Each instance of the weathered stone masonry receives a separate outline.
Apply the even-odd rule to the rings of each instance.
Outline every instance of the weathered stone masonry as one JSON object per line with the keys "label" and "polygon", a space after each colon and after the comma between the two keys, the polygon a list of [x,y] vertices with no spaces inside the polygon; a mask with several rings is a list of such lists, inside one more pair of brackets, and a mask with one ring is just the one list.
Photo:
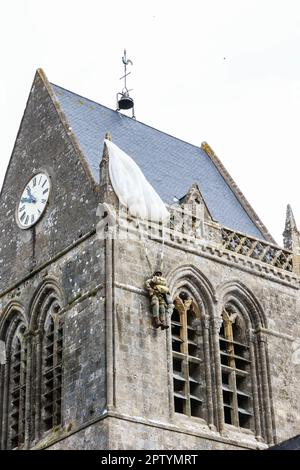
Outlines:
{"label": "weathered stone masonry", "polygon": [[[108,153],[104,147],[99,184],[93,180],[75,136],[44,74],[40,70],[34,81],[1,194],[0,219],[0,339],[5,342],[6,364],[0,364],[0,448],[96,449],[261,449],[300,433],[299,406],[300,365],[292,359],[300,333],[299,310],[299,260],[296,227],[290,212],[285,234],[285,250],[273,244],[270,238],[263,240],[223,227],[213,220],[197,186],[192,187],[185,198],[170,208],[172,224],[169,229],[145,224],[130,217],[127,224],[108,226],[106,210],[99,210],[99,203],[109,203],[116,211],[117,201],[108,176]],[[162,251],[164,272],[174,300],[183,291],[193,299],[195,323],[180,324],[179,316],[169,319],[170,328],[164,331],[153,327],[145,281],[152,274],[149,264],[154,268],[160,263]],[[14,219],[18,196],[33,173],[42,169],[50,175],[53,189],[45,215],[31,230],[20,230]],[[226,362],[227,353],[224,344],[229,341],[224,332],[223,311],[229,305],[239,313],[232,324],[236,362]],[[185,336],[185,356],[177,345],[179,329]],[[100,236],[100,227],[105,227],[105,237]],[[226,407],[226,396],[234,397]],[[179,363],[185,372],[175,371]]]}

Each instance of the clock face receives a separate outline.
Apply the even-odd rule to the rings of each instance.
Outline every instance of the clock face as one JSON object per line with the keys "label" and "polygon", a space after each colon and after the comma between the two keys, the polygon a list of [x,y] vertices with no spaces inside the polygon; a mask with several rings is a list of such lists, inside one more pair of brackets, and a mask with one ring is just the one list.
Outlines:
{"label": "clock face", "polygon": [[17,220],[21,228],[26,229],[32,226],[39,220],[43,213],[46,207],[49,196],[50,190],[50,182],[49,178],[46,174],[42,173],[38,173],[28,182],[22,194],[17,207]]}

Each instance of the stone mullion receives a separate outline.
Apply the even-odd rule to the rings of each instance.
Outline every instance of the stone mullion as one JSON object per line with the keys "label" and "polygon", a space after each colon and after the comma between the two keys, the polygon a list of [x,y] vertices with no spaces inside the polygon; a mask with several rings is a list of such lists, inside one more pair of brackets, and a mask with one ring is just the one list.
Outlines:
{"label": "stone mullion", "polygon": [[191,416],[191,412],[190,395],[189,373],[189,369],[188,356],[185,356],[183,360],[183,366],[185,381],[185,394],[186,398],[185,403],[185,414],[189,416]]}
{"label": "stone mullion", "polygon": [[266,437],[269,444],[273,444],[272,422],[271,413],[271,409],[269,391],[269,386],[267,378],[267,370],[266,347],[266,336],[259,333],[258,339],[258,343],[260,355],[260,359],[262,366],[262,378],[263,400],[263,405],[265,418],[266,432]]}
{"label": "stone mullion", "polygon": [[39,331],[36,337],[36,365],[35,376],[36,374],[35,381],[35,417],[35,439],[39,439],[41,435],[41,426],[42,418],[41,420],[42,410],[42,394],[43,372],[42,360],[43,360],[42,354],[43,334]]}
{"label": "stone mullion", "polygon": [[31,396],[32,392],[31,373],[32,369],[32,356],[33,342],[33,338],[32,334],[26,334],[24,338],[26,342],[26,365],[25,400],[25,415],[24,438],[24,447],[27,448],[29,447],[30,438],[31,434],[31,426],[32,422],[31,418],[31,404],[32,400]]}
{"label": "stone mullion", "polygon": [[61,402],[62,396],[62,349],[59,356],[59,332],[62,331],[62,318],[58,315],[55,332],[55,360],[56,364],[55,375],[55,405],[54,410],[56,418],[56,425],[61,425],[62,419],[61,412],[62,414],[62,400]]}
{"label": "stone mullion", "polygon": [[212,360],[211,362],[210,351],[209,337],[210,325],[209,318],[206,317],[203,322],[203,337],[204,357],[205,373],[206,391],[207,413],[207,420],[209,425],[214,425],[213,406],[213,393],[212,386],[211,369]]}
{"label": "stone mullion", "polygon": [[57,388],[58,386],[58,356],[57,352],[58,340],[58,324],[59,320],[57,317],[54,319],[53,326],[54,329],[53,334],[53,388],[52,397],[53,405],[52,403],[53,421],[53,426],[59,425],[58,424],[57,420],[58,402],[57,404],[58,392]]}
{"label": "stone mullion", "polygon": [[36,398],[35,391],[36,393],[37,360],[37,337],[32,331],[30,334],[30,343],[28,352],[27,371],[27,381],[26,404],[26,414],[25,416],[27,424],[25,428],[25,437],[26,447],[30,445],[35,436],[35,425],[36,403]]}
{"label": "stone mullion", "polygon": [[2,436],[2,446],[1,444],[2,449],[6,449],[8,444],[8,415],[9,405],[8,400],[10,388],[10,379],[11,359],[11,355],[7,353],[7,360],[5,365],[4,374],[4,379],[3,402],[3,416],[2,427],[3,431]]}
{"label": "stone mullion", "polygon": [[232,424],[235,426],[239,427],[238,403],[237,394],[237,385],[236,372],[235,370],[229,373],[229,388],[231,388],[232,392],[231,407],[232,405],[231,414]]}
{"label": "stone mullion", "polygon": [[232,423],[235,426],[239,426],[238,404],[237,391],[237,378],[235,357],[234,342],[233,330],[232,321],[223,318],[224,330],[224,334],[225,338],[229,341],[226,348],[227,349],[229,366],[232,370],[229,374],[229,387],[232,391],[230,403],[232,407],[231,411],[230,411]]}
{"label": "stone mullion", "polygon": [[266,440],[266,427],[264,410],[263,403],[264,399],[263,394],[262,382],[263,370],[262,365],[260,359],[260,355],[257,337],[257,335],[256,334],[255,340],[255,344],[254,353],[255,357],[256,371],[257,375],[256,375],[258,387],[257,390],[258,394],[259,406],[259,412],[261,428],[261,434],[264,440],[265,438]]}
{"label": "stone mullion", "polygon": [[265,348],[266,362],[266,372],[268,381],[269,389],[270,405],[271,413],[272,433],[274,443],[277,444],[276,427],[275,417],[274,408],[273,394],[272,387],[271,379],[270,364],[269,353],[267,343]]}
{"label": "stone mullion", "polygon": [[213,348],[214,352],[215,370],[216,386],[217,418],[218,424],[217,422],[219,432],[222,432],[224,429],[224,415],[223,404],[222,381],[221,362],[220,357],[219,334],[220,325],[219,327],[219,319],[214,318],[213,323],[212,330]]}
{"label": "stone mullion", "polygon": [[[169,415],[171,419],[174,413],[174,391],[173,370],[173,355],[172,334],[172,325],[170,325],[170,327],[168,331],[167,330],[166,340],[167,360],[167,364],[169,380],[168,392],[169,398]],[[170,322],[172,319],[171,317]]]}
{"label": "stone mullion", "polygon": [[18,421],[18,426],[17,443],[17,447],[20,447],[21,443],[22,428],[23,420],[22,407],[23,409],[23,394],[24,374],[24,368],[22,363],[23,357],[23,345],[21,345],[20,356],[20,381],[18,389],[19,400]]}
{"label": "stone mullion", "polygon": [[256,367],[255,350],[255,346],[253,334],[251,331],[249,334],[250,338],[249,339],[249,348],[251,365],[250,366],[251,382],[252,386],[253,408],[254,419],[256,439],[262,439],[261,432],[261,422],[260,417],[259,398],[258,393],[257,372]]}
{"label": "stone mullion", "polygon": [[[60,316],[58,316],[55,322],[54,339],[54,374],[53,378],[54,386],[54,391],[53,395],[54,405],[55,425],[61,425],[61,420],[60,416],[61,414],[61,398],[62,376],[62,360],[59,359],[58,351],[59,347],[59,332],[62,328],[62,324]],[[62,350],[61,353],[62,356]]]}
{"label": "stone mullion", "polygon": [[189,374],[188,351],[188,336],[187,321],[187,317],[186,312],[180,314],[181,332],[181,339],[183,340],[182,347],[182,353],[184,354],[183,365],[183,373],[185,380],[185,394],[186,398],[185,403],[185,414],[191,416],[190,393]]}
{"label": "stone mullion", "polygon": [[[12,397],[13,382],[12,379],[12,367],[14,363],[11,359],[10,363],[10,367],[8,383],[7,407],[7,412],[6,410],[7,416],[7,427],[6,444],[7,448],[11,448],[12,438],[12,429],[10,425],[11,423],[11,418],[10,413],[12,405],[11,401]],[[13,354],[13,347],[10,352],[12,356]]]}
{"label": "stone mullion", "polygon": [[[4,380],[4,376],[5,364],[1,364],[0,362],[0,436],[2,436],[2,432],[3,414],[3,401],[4,385],[5,387]],[[0,443],[0,450],[2,449],[3,451],[1,440]]]}
{"label": "stone mullion", "polygon": [[23,337],[21,341],[20,362],[20,373],[19,396],[19,413],[18,436],[18,446],[21,444],[20,439],[23,434],[24,441],[25,443],[25,429],[26,423],[24,414],[25,416],[26,410],[26,406],[27,374],[27,338]]}

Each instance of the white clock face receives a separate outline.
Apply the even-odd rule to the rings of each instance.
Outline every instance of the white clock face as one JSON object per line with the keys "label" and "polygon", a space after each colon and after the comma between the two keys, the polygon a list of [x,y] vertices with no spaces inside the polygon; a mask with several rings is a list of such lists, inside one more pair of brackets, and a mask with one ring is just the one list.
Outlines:
{"label": "white clock face", "polygon": [[24,190],[22,194],[19,202],[17,208],[17,219],[19,224],[21,228],[26,229],[32,226],[39,220],[43,213],[46,207],[50,192],[50,182],[49,178],[46,174],[42,173],[38,173],[29,181]]}

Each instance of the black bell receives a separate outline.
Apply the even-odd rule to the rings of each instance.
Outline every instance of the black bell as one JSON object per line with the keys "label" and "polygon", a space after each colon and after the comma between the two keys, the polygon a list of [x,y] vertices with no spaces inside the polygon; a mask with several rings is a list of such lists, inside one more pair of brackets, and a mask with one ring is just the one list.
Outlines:
{"label": "black bell", "polygon": [[125,110],[132,109],[134,106],[134,102],[132,98],[128,95],[124,94],[122,94],[120,99],[118,101],[118,107],[121,111],[121,109]]}

